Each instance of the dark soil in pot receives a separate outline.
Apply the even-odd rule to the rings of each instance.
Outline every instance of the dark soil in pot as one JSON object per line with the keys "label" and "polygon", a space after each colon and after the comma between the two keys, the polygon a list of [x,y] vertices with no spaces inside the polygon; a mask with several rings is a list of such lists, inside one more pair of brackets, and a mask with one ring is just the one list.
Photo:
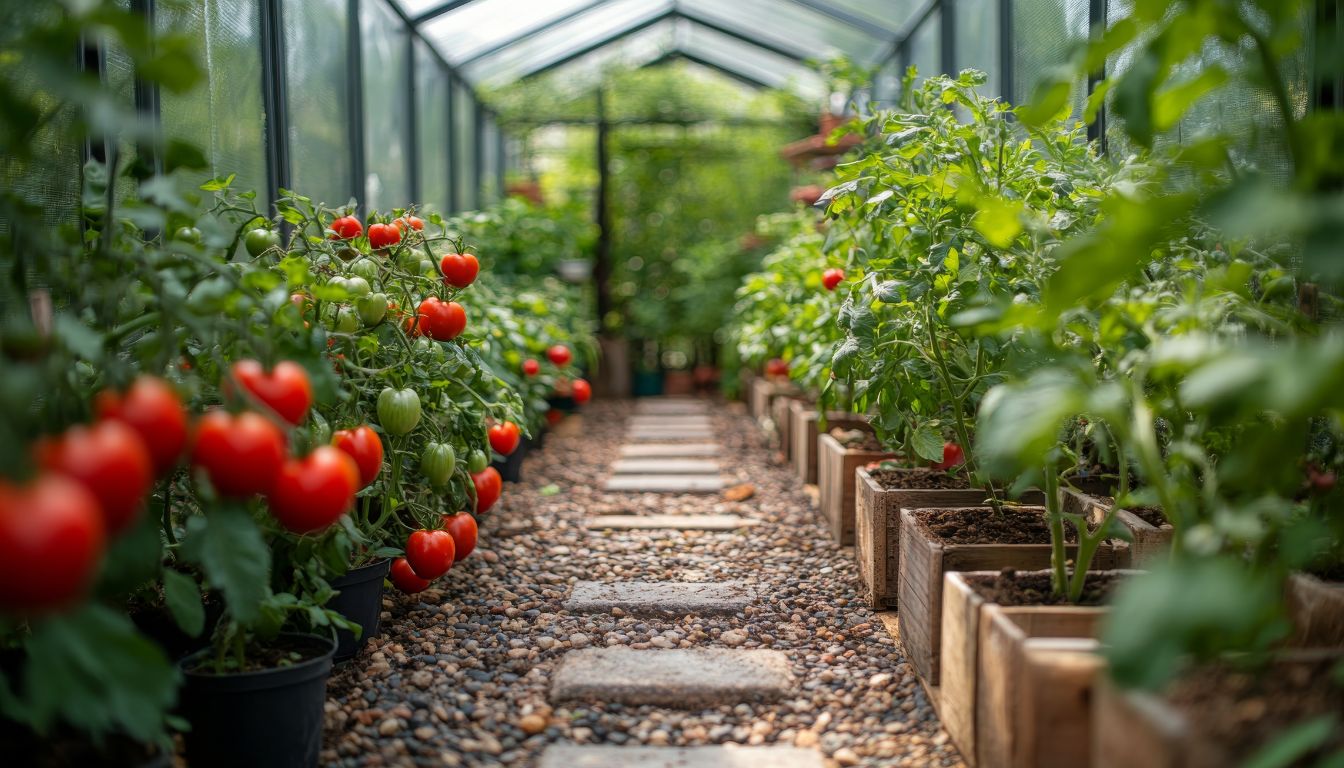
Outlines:
{"label": "dark soil in pot", "polygon": [[[914,516],[917,523],[935,537],[949,544],[1050,544],[1049,528],[1044,515],[1037,509],[1024,509],[1004,506],[999,514],[986,507],[914,510]],[[1077,542],[1076,532],[1066,521],[1066,542]]]}
{"label": "dark soil in pot", "polygon": [[1306,569],[1307,573],[1325,582],[1344,583],[1344,562],[1326,565],[1322,565]]}
{"label": "dark soil in pot", "polygon": [[[1335,671],[1341,660],[1335,656],[1310,659],[1279,661],[1264,670],[1245,670],[1226,665],[1215,665],[1196,668],[1176,681],[1165,693],[1166,700],[1186,717],[1192,730],[1206,740],[1226,745],[1228,754],[1251,755],[1294,726],[1319,716],[1344,713],[1344,685]],[[1344,748],[1344,723],[1337,719],[1333,733],[1324,745],[1293,765],[1316,765],[1318,759]]]}
{"label": "dark soil in pot", "polygon": [[963,475],[956,475],[943,471],[924,468],[896,468],[890,469],[874,468],[869,470],[869,474],[884,490],[907,489],[971,489],[969,478]]}
{"label": "dark soil in pot", "polygon": [[[967,575],[962,576],[971,589],[989,602],[1002,606],[1050,606],[1071,604],[1065,596],[1053,592],[1050,573],[1037,572],[1019,572],[1013,569],[1005,569],[995,576]],[[1098,572],[1088,574],[1078,606],[1098,607],[1108,604],[1115,590],[1125,579],[1125,575],[1109,572]]]}
{"label": "dark soil in pot", "polygon": [[[1129,506],[1124,509],[1155,528],[1170,527],[1170,524],[1159,507],[1151,506]],[[1097,498],[1103,503],[1109,506],[1114,506],[1115,500],[1112,496],[1101,496]]]}
{"label": "dark soil in pot", "polygon": [[845,449],[872,452],[883,452],[887,450],[872,432],[861,430],[853,430],[833,429],[830,433]]}
{"label": "dark soil in pot", "polygon": [[185,678],[180,707],[181,714],[191,723],[191,730],[185,735],[186,757],[191,768],[307,768],[318,765],[323,723],[326,683],[336,645],[332,640],[312,635],[284,634],[271,643],[250,653],[246,670],[218,675],[201,665],[209,659],[210,648],[192,655],[180,662]]}
{"label": "dark soil in pot", "polygon": [[353,569],[343,576],[331,582],[331,586],[340,592],[327,603],[328,607],[361,626],[363,630],[358,641],[353,632],[343,629],[337,629],[337,646],[333,660],[338,662],[347,660],[357,655],[370,638],[378,634],[385,578],[392,562],[386,559]]}

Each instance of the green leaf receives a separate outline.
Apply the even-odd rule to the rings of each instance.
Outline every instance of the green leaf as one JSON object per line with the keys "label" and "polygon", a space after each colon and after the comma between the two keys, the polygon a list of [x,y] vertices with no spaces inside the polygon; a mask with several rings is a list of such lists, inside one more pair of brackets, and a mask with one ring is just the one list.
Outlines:
{"label": "green leaf", "polygon": [[166,603],[177,624],[182,631],[193,637],[198,637],[204,629],[205,613],[198,586],[193,578],[176,570],[166,569],[163,573],[163,586]]}
{"label": "green leaf", "polygon": [[1040,127],[1059,118],[1071,109],[1070,103],[1074,80],[1071,72],[1063,71],[1046,78],[1037,84],[1030,102],[1017,108],[1016,112],[1020,120],[1029,127]]}
{"label": "green leaf", "polygon": [[182,546],[183,556],[202,569],[209,584],[223,593],[228,609],[237,621],[246,626],[260,617],[260,606],[269,594],[270,552],[257,525],[242,508],[225,506],[204,515],[195,515],[188,520],[186,539]]}
{"label": "green leaf", "polygon": [[221,191],[229,188],[237,175],[232,173],[226,176],[217,177],[201,185],[200,189],[204,191]]}
{"label": "green leaf", "polygon": [[979,202],[979,211],[974,220],[974,226],[986,239],[989,243],[997,248],[1008,248],[1022,231],[1021,217],[1022,207],[1021,203],[993,196],[982,198]]}
{"label": "green leaf", "polygon": [[911,437],[912,446],[919,457],[932,461],[942,461],[943,457],[944,439],[940,432],[926,424],[919,426]]}
{"label": "green leaf", "polygon": [[873,295],[876,300],[886,303],[899,303],[903,301],[901,289],[903,284],[899,281],[892,280],[881,282],[874,286],[873,291]]}
{"label": "green leaf", "polygon": [[1326,714],[1295,725],[1279,735],[1267,745],[1258,750],[1241,768],[1286,768],[1297,765],[1311,753],[1323,746],[1331,739],[1339,724],[1339,716],[1332,714]]}

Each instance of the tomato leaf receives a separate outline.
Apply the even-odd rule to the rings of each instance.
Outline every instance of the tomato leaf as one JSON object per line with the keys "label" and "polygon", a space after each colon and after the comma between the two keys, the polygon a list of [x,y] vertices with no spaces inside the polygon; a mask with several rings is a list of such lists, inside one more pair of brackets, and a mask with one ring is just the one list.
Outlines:
{"label": "tomato leaf", "polygon": [[211,511],[208,516],[196,515],[189,520],[182,550],[184,558],[202,568],[209,583],[221,591],[231,614],[241,624],[248,625],[260,618],[260,605],[269,595],[270,552],[256,523],[241,508],[226,506]]}
{"label": "tomato leaf", "polygon": [[911,437],[911,443],[917,455],[921,458],[932,461],[942,461],[944,440],[941,434],[929,425],[925,424],[918,427]]}
{"label": "tomato leaf", "polygon": [[165,601],[179,628],[192,637],[198,637],[204,631],[205,615],[204,608],[197,583],[191,576],[167,568],[163,573],[163,581]]}

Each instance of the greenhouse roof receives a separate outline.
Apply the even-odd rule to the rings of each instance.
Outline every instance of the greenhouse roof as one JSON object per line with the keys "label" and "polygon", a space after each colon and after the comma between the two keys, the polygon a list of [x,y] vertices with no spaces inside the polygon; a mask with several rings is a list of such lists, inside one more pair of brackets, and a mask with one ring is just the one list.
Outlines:
{"label": "greenhouse roof", "polygon": [[896,44],[929,4],[926,0],[892,0],[880,4],[865,0],[562,0],[395,0],[405,15],[464,78],[477,85],[498,86],[570,65],[591,68],[618,61],[636,67],[677,57],[719,71],[757,87],[784,87],[808,94],[818,93],[821,82],[808,62],[843,55],[862,65],[875,65],[893,56]]}

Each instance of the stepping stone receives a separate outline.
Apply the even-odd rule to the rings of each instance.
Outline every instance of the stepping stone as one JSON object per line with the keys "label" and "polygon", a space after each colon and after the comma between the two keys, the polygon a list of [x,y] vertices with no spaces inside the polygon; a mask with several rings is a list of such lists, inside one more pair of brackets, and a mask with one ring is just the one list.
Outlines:
{"label": "stepping stone", "polygon": [[627,439],[638,442],[654,442],[672,440],[713,440],[716,436],[711,430],[701,428],[662,427],[658,428],[639,428],[631,429],[627,435]]}
{"label": "stepping stone", "polygon": [[609,583],[589,581],[576,582],[564,607],[569,611],[585,613],[607,613],[616,607],[630,614],[683,616],[687,614],[704,615],[737,613],[745,609],[756,597],[755,589],[744,581],[716,582],[619,582]]}
{"label": "stepping stone", "polygon": [[604,483],[604,490],[610,492],[704,493],[710,493],[722,490],[725,484],[722,478],[715,474],[673,474],[651,475],[647,474],[633,475],[614,475]]}
{"label": "stepping stone", "polygon": [[642,459],[623,459],[615,461],[612,466],[612,471],[617,474],[706,474],[717,475],[721,468],[717,461],[704,459],[664,458],[644,458]]}
{"label": "stepping stone", "polygon": [[713,429],[713,424],[710,419],[698,418],[659,419],[637,418],[629,420],[627,427],[631,429],[647,430],[662,429]]}
{"label": "stepping stone", "polygon": [[592,701],[633,706],[648,705],[692,709],[777,700],[789,696],[797,687],[788,656],[775,650],[711,648],[644,650],[615,646],[569,651],[562,658],[552,677],[551,698],[552,702],[575,701]]}
{"label": "stepping stone", "polygon": [[639,530],[656,530],[660,529],[683,530],[728,531],[758,525],[761,521],[734,515],[667,515],[609,515],[593,517],[585,523],[588,529]]}
{"label": "stepping stone", "polygon": [[700,457],[717,456],[721,450],[717,443],[683,443],[669,444],[647,443],[649,444],[627,445],[621,447],[620,455],[625,458],[680,457]]}
{"label": "stepping stone", "polygon": [[636,402],[635,413],[683,413],[688,412],[697,413],[709,411],[709,405],[703,401],[691,399],[664,399],[660,400],[642,399]]}
{"label": "stepping stone", "polygon": [[824,768],[823,757],[815,750],[779,745],[745,747],[726,745],[683,747],[663,747],[608,745],[569,745],[555,744],[547,747],[540,756],[538,768],[759,768],[764,765],[773,768]]}

